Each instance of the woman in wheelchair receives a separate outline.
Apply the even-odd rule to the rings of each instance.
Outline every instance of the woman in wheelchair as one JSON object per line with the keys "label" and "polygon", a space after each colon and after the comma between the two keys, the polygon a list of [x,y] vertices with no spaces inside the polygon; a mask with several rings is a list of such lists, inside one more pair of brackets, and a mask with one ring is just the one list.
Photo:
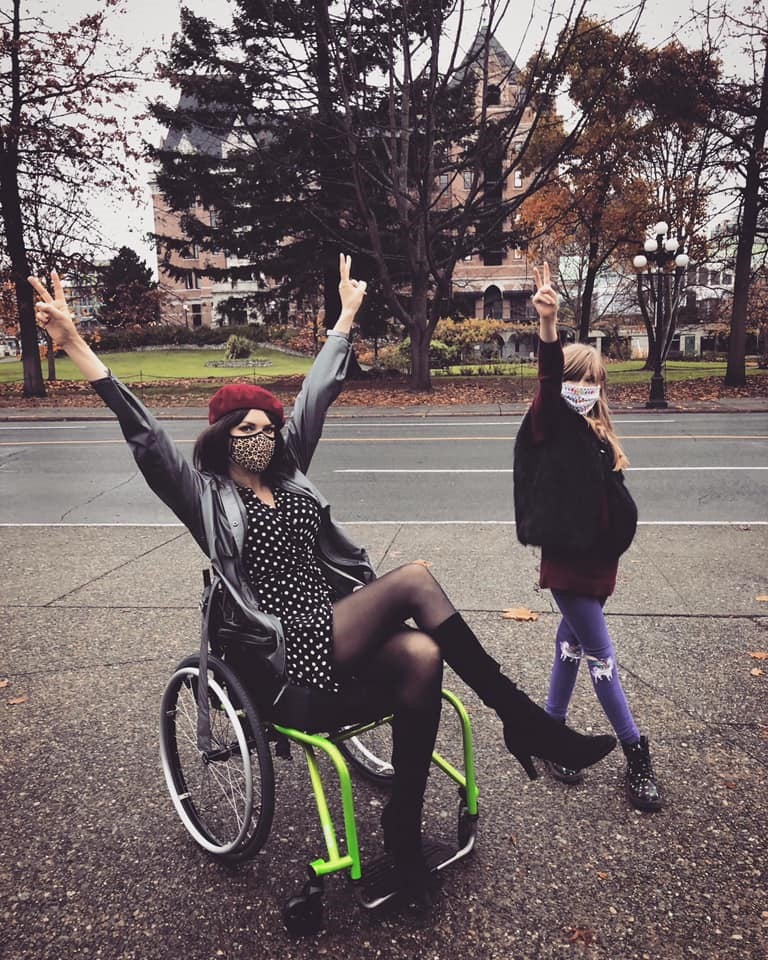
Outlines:
{"label": "woman in wheelchair", "polygon": [[386,693],[392,706],[394,788],[382,816],[384,843],[410,893],[428,900],[433,881],[423,856],[421,832],[422,802],[440,715],[443,662],[447,663],[502,719],[504,743],[532,780],[536,777],[533,756],[570,768],[584,768],[603,758],[616,744],[613,736],[583,736],[550,717],[510,680],[486,652],[425,565],[411,562],[377,578],[365,550],[354,545],[332,519],[328,503],[305,475],[321,434],[327,410],[342,388],[351,352],[349,335],[367,285],[350,277],[350,257],[340,256],[341,313],[304,382],[287,425],[279,399],[265,389],[247,384],[228,384],[212,396],[209,408],[209,428],[197,439],[192,467],[151,414],[109,371],[78,334],[56,273],[51,274],[53,296],[36,277],[29,280],[39,297],[35,315],[117,417],[124,435],[148,484],[189,529],[250,626],[282,639],[291,683],[335,694],[349,678],[357,678]]}

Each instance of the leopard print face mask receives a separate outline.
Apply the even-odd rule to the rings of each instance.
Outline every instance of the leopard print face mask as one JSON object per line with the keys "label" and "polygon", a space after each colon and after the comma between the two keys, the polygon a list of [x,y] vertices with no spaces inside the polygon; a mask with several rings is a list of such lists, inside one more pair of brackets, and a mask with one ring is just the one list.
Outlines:
{"label": "leopard print face mask", "polygon": [[275,448],[275,438],[260,432],[254,435],[242,437],[231,437],[230,442],[230,457],[232,461],[247,470],[254,473],[261,473],[267,468],[273,456]]}

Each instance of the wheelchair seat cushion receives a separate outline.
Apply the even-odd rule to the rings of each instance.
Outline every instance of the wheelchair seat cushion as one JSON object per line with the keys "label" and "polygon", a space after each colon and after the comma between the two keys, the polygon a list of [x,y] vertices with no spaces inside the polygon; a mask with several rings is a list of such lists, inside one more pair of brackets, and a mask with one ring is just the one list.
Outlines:
{"label": "wheelchair seat cushion", "polygon": [[264,712],[265,719],[309,733],[323,733],[336,730],[345,725],[370,722],[393,713],[393,704],[390,696],[368,683],[355,679],[343,685],[337,694],[318,689],[289,684],[275,706]]}
{"label": "wheelchair seat cushion", "polygon": [[356,678],[341,684],[339,692],[332,692],[315,687],[304,686],[288,682],[281,695],[275,684],[275,678],[254,653],[253,648],[241,642],[231,642],[226,645],[223,655],[225,662],[233,669],[251,697],[262,719],[311,733],[328,732],[352,723],[373,721],[393,713],[391,693],[377,685]]}

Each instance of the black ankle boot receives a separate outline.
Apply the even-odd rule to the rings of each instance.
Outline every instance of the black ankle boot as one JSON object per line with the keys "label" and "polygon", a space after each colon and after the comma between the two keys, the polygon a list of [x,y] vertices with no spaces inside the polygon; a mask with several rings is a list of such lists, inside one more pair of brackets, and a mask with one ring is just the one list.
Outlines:
{"label": "black ankle boot", "polygon": [[532,760],[533,756],[574,770],[590,766],[606,756],[617,745],[614,736],[583,736],[551,717],[501,672],[500,665],[487,654],[460,614],[456,613],[431,632],[449,666],[478,694],[485,704],[495,710],[502,721],[505,744],[525,770],[531,780],[536,779],[537,773]]}
{"label": "black ankle boot", "polygon": [[432,906],[440,884],[437,874],[430,871],[423,854],[421,827],[421,804],[400,804],[391,799],[382,812],[381,823],[384,836],[384,847],[386,852],[391,855],[398,875],[398,885],[404,899],[420,908],[428,908]]}
{"label": "black ankle boot", "polygon": [[640,810],[651,812],[660,810],[663,805],[662,799],[655,778],[650,757],[649,745],[647,737],[641,736],[640,742],[632,745],[622,743],[622,747],[627,760],[627,768],[625,778],[625,790],[627,798],[634,807]]}
{"label": "black ankle boot", "polygon": [[[547,762],[547,766],[553,778],[563,783],[570,785],[576,784],[582,782],[584,778],[584,771],[579,769],[572,769],[553,762]],[[565,718],[559,721],[565,725]]]}

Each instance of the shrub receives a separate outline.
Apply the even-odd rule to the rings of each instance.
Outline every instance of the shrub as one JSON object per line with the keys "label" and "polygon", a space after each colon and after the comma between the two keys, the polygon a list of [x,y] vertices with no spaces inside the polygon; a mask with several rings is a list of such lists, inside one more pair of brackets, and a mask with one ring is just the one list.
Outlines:
{"label": "shrub", "polygon": [[225,351],[225,358],[229,360],[245,359],[249,357],[254,347],[254,342],[242,336],[232,335],[227,340]]}

